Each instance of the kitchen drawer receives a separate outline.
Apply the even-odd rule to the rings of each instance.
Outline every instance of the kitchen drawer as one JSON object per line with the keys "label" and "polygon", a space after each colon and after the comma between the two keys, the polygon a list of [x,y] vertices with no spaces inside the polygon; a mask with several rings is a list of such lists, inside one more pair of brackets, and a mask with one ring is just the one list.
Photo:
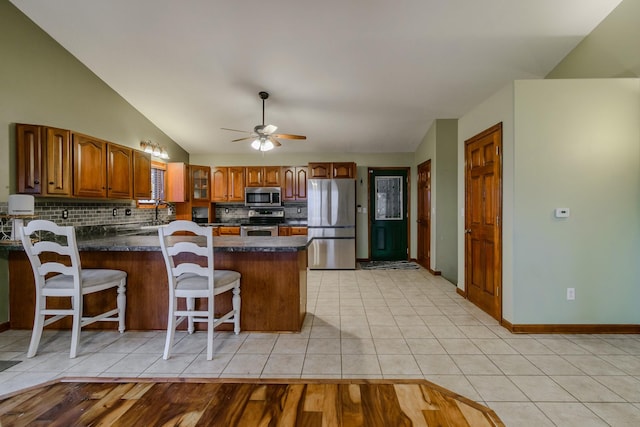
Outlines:
{"label": "kitchen drawer", "polygon": [[240,234],[240,227],[238,226],[219,226],[218,228],[220,237],[221,236],[226,235],[235,235],[239,236]]}
{"label": "kitchen drawer", "polygon": [[291,226],[291,235],[307,235],[307,227],[303,226]]}

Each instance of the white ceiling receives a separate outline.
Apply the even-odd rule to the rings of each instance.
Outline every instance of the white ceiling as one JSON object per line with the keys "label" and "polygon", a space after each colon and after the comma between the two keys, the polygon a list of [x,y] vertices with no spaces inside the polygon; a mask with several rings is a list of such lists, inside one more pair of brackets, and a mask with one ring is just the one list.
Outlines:
{"label": "white ceiling", "polygon": [[262,121],[261,89],[270,93],[264,122],[278,126],[278,132],[308,135],[306,141],[283,140],[282,152],[414,152],[435,118],[457,118],[513,79],[543,78],[580,40],[598,25],[622,0],[324,0],[320,1],[288,0],[11,0],[15,5],[176,142],[192,154],[223,152],[250,153],[249,143],[229,143],[243,134],[220,130],[224,127],[250,130]]}

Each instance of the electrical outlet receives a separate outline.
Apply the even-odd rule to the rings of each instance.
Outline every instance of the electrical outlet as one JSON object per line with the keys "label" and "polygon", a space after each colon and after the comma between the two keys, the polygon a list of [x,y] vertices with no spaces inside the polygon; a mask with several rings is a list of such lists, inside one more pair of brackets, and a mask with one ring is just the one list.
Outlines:
{"label": "electrical outlet", "polygon": [[117,208],[113,208],[112,214],[114,217],[118,215],[118,211]]}
{"label": "electrical outlet", "polygon": [[224,212],[225,210],[225,214],[228,214],[229,213],[229,209],[227,208],[225,208]]}
{"label": "electrical outlet", "polygon": [[575,300],[575,288],[567,288],[567,297],[566,295],[567,300]]}
{"label": "electrical outlet", "polygon": [[62,218],[64,219],[68,219],[69,213],[68,215],[68,210],[66,209],[65,208],[62,212]]}

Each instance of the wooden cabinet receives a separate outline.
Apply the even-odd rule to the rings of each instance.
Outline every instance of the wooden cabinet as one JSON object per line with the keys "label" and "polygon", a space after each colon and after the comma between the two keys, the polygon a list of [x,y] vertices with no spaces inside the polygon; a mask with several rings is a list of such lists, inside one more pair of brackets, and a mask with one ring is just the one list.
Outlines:
{"label": "wooden cabinet", "polygon": [[212,228],[212,235],[215,236],[240,236],[241,232],[240,226],[215,226],[210,228]]}
{"label": "wooden cabinet", "polygon": [[305,226],[298,226],[280,225],[278,230],[279,236],[290,236],[303,235],[307,235],[307,227]]}
{"label": "wooden cabinet", "polygon": [[325,162],[323,163],[309,163],[309,178],[323,178],[327,179],[331,178],[342,179],[354,179],[356,175],[356,165],[352,162],[337,162],[329,163]]}
{"label": "wooden cabinet", "polygon": [[211,186],[212,190],[211,199],[212,202],[218,202],[227,201],[228,195],[228,167],[213,167],[211,174]]}
{"label": "wooden cabinet", "polygon": [[239,236],[241,232],[240,227],[241,226],[219,226],[218,228],[218,232],[220,236],[230,235]]}
{"label": "wooden cabinet", "polygon": [[245,168],[246,174],[245,172],[246,186],[249,187],[279,187],[281,184],[281,166],[247,166]]}
{"label": "wooden cabinet", "polygon": [[74,170],[73,175],[73,193],[75,197],[107,198],[107,158],[106,154],[107,144],[106,142],[89,136],[73,133]]}
{"label": "wooden cabinet", "polygon": [[280,225],[278,228],[278,235],[281,236],[291,236],[291,227],[286,225]]}
{"label": "wooden cabinet", "polygon": [[184,220],[205,219],[210,222],[213,219],[210,198],[210,185],[212,177],[209,166],[188,165],[180,162],[172,162],[167,164],[167,185],[165,193],[167,201],[175,203],[175,215],[176,219]]}
{"label": "wooden cabinet", "polygon": [[61,196],[71,196],[72,189],[71,168],[71,139],[69,130],[25,124],[16,124],[16,154],[17,192],[25,194]]}
{"label": "wooden cabinet", "polygon": [[308,234],[307,227],[305,226],[291,226],[291,234],[292,236],[299,235],[306,235]]}
{"label": "wooden cabinet", "polygon": [[49,196],[91,198],[146,199],[151,196],[151,156],[146,153],[86,135],[68,130],[38,125],[16,124],[16,153],[17,193]]}
{"label": "wooden cabinet", "polygon": [[45,141],[45,158],[46,194],[51,196],[70,197],[72,194],[72,160],[71,131],[57,128],[44,127]]}
{"label": "wooden cabinet", "polygon": [[331,178],[332,174],[332,168],[331,163],[309,163],[308,168],[309,178],[316,179],[323,178],[327,179]]}
{"label": "wooden cabinet", "polygon": [[133,176],[134,180],[133,185],[133,198],[137,200],[149,200],[152,194],[151,175],[151,154],[137,150],[133,150]]}
{"label": "wooden cabinet", "polygon": [[244,167],[229,167],[228,176],[228,201],[244,202],[245,174]]}
{"label": "wooden cabinet", "polygon": [[298,167],[288,166],[282,168],[282,197],[283,201],[307,200],[307,180],[308,168],[304,166]]}
{"label": "wooden cabinet", "polygon": [[180,162],[171,162],[167,164],[167,169],[166,171],[167,177],[166,200],[170,202],[180,203],[189,201],[190,192],[189,189],[190,185],[189,180],[189,167],[187,164]]}
{"label": "wooden cabinet", "polygon": [[356,167],[355,163],[349,162],[344,162],[340,163],[332,163],[332,173],[333,178],[342,179],[355,179],[356,173]]}
{"label": "wooden cabinet", "polygon": [[211,189],[212,187],[211,198],[211,202],[230,202],[234,201],[239,202],[244,202],[245,172],[245,168],[241,167],[213,167],[211,174]]}
{"label": "wooden cabinet", "polygon": [[16,161],[17,183],[17,192],[27,194],[42,194],[42,189],[43,169],[42,165],[43,153],[41,126],[22,124],[16,124]]}
{"label": "wooden cabinet", "polygon": [[73,171],[73,193],[75,197],[132,199],[133,195],[133,149],[113,144],[85,135],[73,133],[73,152],[74,158]]}
{"label": "wooden cabinet", "polygon": [[209,202],[210,198],[210,187],[209,185],[211,172],[209,166],[202,166],[190,165],[191,179],[191,200],[194,202]]}
{"label": "wooden cabinet", "polygon": [[107,173],[107,198],[133,199],[133,183],[134,179],[133,172],[133,150],[130,148],[108,143],[107,148],[108,157],[107,162],[108,166]]}

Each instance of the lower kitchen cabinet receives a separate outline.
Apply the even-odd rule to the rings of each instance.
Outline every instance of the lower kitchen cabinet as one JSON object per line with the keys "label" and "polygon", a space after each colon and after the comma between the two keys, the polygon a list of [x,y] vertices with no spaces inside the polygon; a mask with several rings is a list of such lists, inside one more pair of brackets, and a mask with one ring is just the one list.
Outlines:
{"label": "lower kitchen cabinet", "polygon": [[278,227],[278,235],[281,236],[290,236],[291,234],[291,227],[289,226],[284,226],[282,225]]}
{"label": "lower kitchen cabinet", "polygon": [[219,226],[218,228],[218,232],[220,236],[229,235],[240,236],[241,232],[240,227],[238,226]]}
{"label": "lower kitchen cabinet", "polygon": [[305,226],[295,226],[281,225],[278,230],[279,236],[290,236],[303,235],[307,235],[307,227]]}
{"label": "lower kitchen cabinet", "polygon": [[307,227],[299,226],[292,226],[291,229],[291,234],[292,236],[299,235],[307,235]]}

